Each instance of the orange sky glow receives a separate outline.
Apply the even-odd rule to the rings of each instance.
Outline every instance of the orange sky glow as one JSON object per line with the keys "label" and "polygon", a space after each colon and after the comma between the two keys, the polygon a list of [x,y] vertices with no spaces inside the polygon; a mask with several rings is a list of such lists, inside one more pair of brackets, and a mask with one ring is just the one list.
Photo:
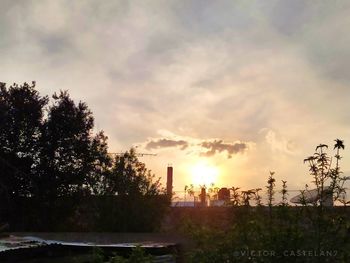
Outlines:
{"label": "orange sky glow", "polygon": [[350,176],[350,117],[349,112],[350,91],[350,50],[349,17],[350,1],[288,1],[146,1],[78,1],[68,5],[63,1],[5,1],[0,11],[0,31],[1,81],[9,84],[36,81],[37,87],[42,95],[50,95],[60,90],[68,90],[74,100],[87,102],[95,117],[95,131],[103,130],[109,136],[109,152],[121,152],[136,146],[138,152],[153,153],[158,155],[140,157],[165,185],[167,165],[172,164],[174,168],[174,191],[182,191],[185,185],[214,183],[219,187],[241,187],[245,189],[264,187],[270,171],[275,171],[276,187],[281,188],[281,180],[287,180],[289,189],[301,189],[312,180],[303,159],[313,153],[316,146],[322,142],[330,145],[329,154],[333,156],[332,147],[336,138],[344,140],[345,146],[341,167],[345,176]]}

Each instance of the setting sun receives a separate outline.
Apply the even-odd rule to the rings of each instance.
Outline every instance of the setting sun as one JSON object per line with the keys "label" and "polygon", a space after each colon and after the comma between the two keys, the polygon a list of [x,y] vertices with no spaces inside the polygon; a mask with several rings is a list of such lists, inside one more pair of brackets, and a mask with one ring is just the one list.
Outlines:
{"label": "setting sun", "polygon": [[200,161],[190,168],[191,177],[193,185],[204,185],[208,186],[213,183],[217,183],[219,173],[219,169],[211,164],[208,163],[203,161]]}

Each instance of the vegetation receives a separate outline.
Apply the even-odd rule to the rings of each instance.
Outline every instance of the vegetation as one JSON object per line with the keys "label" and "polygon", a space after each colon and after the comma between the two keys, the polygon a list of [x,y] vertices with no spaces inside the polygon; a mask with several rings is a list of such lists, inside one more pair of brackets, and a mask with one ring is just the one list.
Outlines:
{"label": "vegetation", "polygon": [[115,253],[111,254],[107,253],[102,249],[97,247],[93,248],[91,253],[82,254],[80,253],[73,255],[57,257],[53,256],[51,257],[31,259],[25,260],[26,263],[44,263],[48,262],[57,263],[150,263],[154,262],[154,257],[147,253],[145,249],[139,246],[134,247],[136,248],[132,248],[131,252],[127,255],[122,256]]}
{"label": "vegetation", "polygon": [[56,230],[85,231],[89,230],[112,231],[150,231],[156,228],[164,213],[169,201],[163,194],[159,181],[155,177],[138,158],[134,149],[112,159],[108,154],[107,136],[102,131],[94,133],[94,117],[85,102],[75,103],[66,90],[53,94],[52,99],[40,95],[33,84],[13,85],[7,88],[4,83],[0,83],[0,197],[2,201],[0,209],[0,222],[8,222],[11,230]]}
{"label": "vegetation", "polygon": [[[137,153],[132,149],[112,159],[108,152],[108,139],[102,130],[94,134],[94,119],[92,113],[84,102],[75,103],[65,90],[53,95],[51,99],[41,96],[35,87],[35,83],[19,85],[15,84],[7,88],[5,84],[0,83],[0,230],[25,231],[152,231],[159,227],[170,201],[156,178],[137,157]],[[216,226],[187,222],[184,227],[185,231],[193,239],[195,246],[187,255],[187,262],[350,262],[350,222],[349,213],[345,208],[348,204],[344,184],[347,179],[341,172],[341,150],[345,150],[344,141],[336,139],[333,149],[335,153],[333,158],[328,153],[328,145],[322,144],[317,146],[313,155],[305,158],[304,162],[308,164],[312,183],[317,188],[317,197],[310,203],[307,196],[310,190],[307,185],[302,192],[300,206],[291,207],[287,200],[288,192],[287,181],[282,181],[281,201],[276,203],[275,199],[276,187],[275,172],[270,172],[265,189],[268,202],[264,206],[261,194],[262,188],[243,190],[237,187],[231,187],[231,197],[227,204],[232,212],[231,222],[224,228],[222,223]],[[128,258],[115,255],[109,259],[97,251],[88,259],[94,262],[151,262],[152,258],[137,246]],[[208,198],[218,199],[218,188],[213,185],[208,190]],[[185,200],[187,193],[195,201],[194,186],[185,186]],[[341,202],[345,207],[328,208],[330,195],[334,202]]]}
{"label": "vegetation", "polygon": [[[275,204],[275,183],[274,172],[270,172],[267,182],[267,202],[266,206],[261,205],[261,198],[255,196],[262,189],[254,189],[238,192],[239,188],[232,187],[231,206],[233,215],[227,229],[215,224],[210,226],[191,221],[187,221],[184,226],[184,230],[195,243],[195,248],[187,254],[187,262],[294,262],[350,262],[350,217],[349,212],[341,207],[326,207],[324,200],[328,190],[333,192],[334,201],[344,198],[345,190],[343,186],[346,179],[340,170],[340,150],[345,148],[343,142],[337,138],[334,148],[336,150],[334,167],[331,159],[326,152],[327,146],[323,144],[318,146],[314,155],[305,159],[309,166],[311,175],[318,194],[317,200],[310,204],[305,196],[301,206],[291,207],[287,201],[288,190],[286,181],[282,181],[282,199],[280,203]],[[251,199],[255,200],[256,206],[251,206]],[[306,189],[304,193],[310,190]]]}
{"label": "vegetation", "polygon": [[102,249],[96,248],[93,251],[91,258],[83,262],[99,263],[150,263],[154,262],[153,260],[153,256],[147,253],[145,249],[140,246],[135,246],[137,247],[132,248],[131,253],[128,255],[121,256],[117,254],[115,254],[111,256],[106,255]]}

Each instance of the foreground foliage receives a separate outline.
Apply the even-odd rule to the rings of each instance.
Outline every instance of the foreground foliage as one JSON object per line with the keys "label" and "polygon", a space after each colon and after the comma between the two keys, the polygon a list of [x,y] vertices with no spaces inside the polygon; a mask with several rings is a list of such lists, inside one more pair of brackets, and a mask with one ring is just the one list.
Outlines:
{"label": "foreground foliage", "polygon": [[[267,182],[267,206],[261,205],[261,198],[255,194],[259,192],[254,189],[237,193],[238,188],[234,188],[231,204],[232,214],[232,221],[227,229],[195,223],[187,221],[184,228],[195,243],[195,248],[187,254],[188,262],[265,262],[350,262],[350,214],[347,205],[344,183],[346,179],[340,171],[340,155],[339,150],[344,148],[343,142],[337,139],[334,149],[336,150],[335,159],[335,166],[332,166],[332,161],[325,150],[327,146],[322,144],[317,147],[314,155],[305,160],[309,163],[310,173],[317,190],[317,198],[308,202],[307,198],[302,198],[309,188],[302,190],[301,205],[293,208],[286,202],[287,188],[286,181],[282,181],[282,199],[279,204],[274,205],[275,184],[274,173],[270,172]],[[327,191],[331,191],[335,202],[340,201],[345,206],[333,207],[326,207],[324,202]],[[250,207],[250,199],[255,199],[257,206]]]}
{"label": "foreground foliage", "polygon": [[50,101],[47,96],[41,96],[37,90],[35,82],[31,84],[13,85],[9,87],[0,82],[0,224],[8,222],[12,231],[138,231],[152,231],[157,227],[169,202],[164,196],[159,182],[144,163],[140,162],[134,149],[113,158],[108,154],[107,136],[101,131],[94,134],[94,118],[91,111],[85,102],[75,103],[66,90],[53,95]]}
{"label": "foreground foliage", "polygon": [[130,254],[126,256],[114,255],[110,257],[106,257],[102,250],[98,249],[95,249],[91,258],[91,263],[152,263],[153,261],[153,256],[147,253],[146,253],[145,249],[140,246],[135,246],[137,247],[133,248]]}

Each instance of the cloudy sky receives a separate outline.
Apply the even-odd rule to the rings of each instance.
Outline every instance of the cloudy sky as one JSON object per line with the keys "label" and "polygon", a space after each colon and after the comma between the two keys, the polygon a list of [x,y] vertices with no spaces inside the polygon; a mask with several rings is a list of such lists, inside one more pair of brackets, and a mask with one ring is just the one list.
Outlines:
{"label": "cloudy sky", "polygon": [[110,152],[124,151],[138,145],[138,151],[157,153],[157,157],[143,157],[143,161],[159,176],[165,178],[166,166],[170,163],[174,165],[176,191],[195,180],[193,169],[202,165],[217,169],[216,184],[222,186],[261,187],[265,185],[270,170],[276,172],[277,186],[282,178],[288,181],[290,189],[298,189],[311,180],[303,159],[311,154],[319,143],[333,144],[336,137],[345,140],[346,148],[342,165],[344,171],[350,175],[350,46],[350,1],[302,1],[298,0],[280,1],[188,1],[146,1],[25,1],[1,0],[0,5],[0,79],[8,84],[36,80],[38,89],[44,95],[66,88],[75,100],[82,100],[88,103],[96,118],[96,130],[104,130],[109,137]]}

